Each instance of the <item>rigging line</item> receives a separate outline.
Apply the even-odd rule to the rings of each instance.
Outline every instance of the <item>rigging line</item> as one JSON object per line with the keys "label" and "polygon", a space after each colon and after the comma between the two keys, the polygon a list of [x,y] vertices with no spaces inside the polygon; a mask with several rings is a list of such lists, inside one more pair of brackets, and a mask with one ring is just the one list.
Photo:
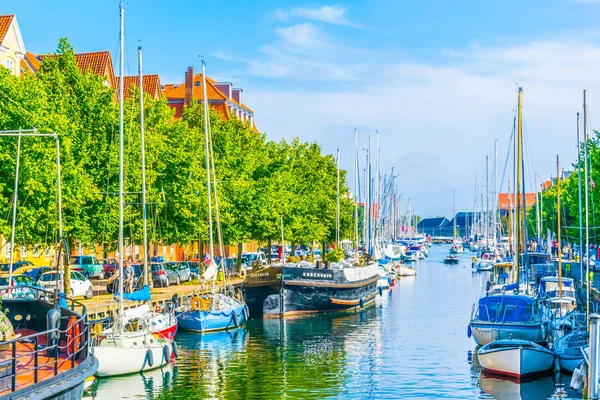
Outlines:
{"label": "rigging line", "polygon": [[[511,132],[512,130],[509,142],[509,146],[504,166],[502,177],[502,179],[500,183],[500,189],[499,189],[501,192],[503,187],[506,171],[513,146],[512,145],[514,138],[515,130],[515,126],[513,121]],[[516,119],[516,113],[515,115],[514,119],[515,117]]]}

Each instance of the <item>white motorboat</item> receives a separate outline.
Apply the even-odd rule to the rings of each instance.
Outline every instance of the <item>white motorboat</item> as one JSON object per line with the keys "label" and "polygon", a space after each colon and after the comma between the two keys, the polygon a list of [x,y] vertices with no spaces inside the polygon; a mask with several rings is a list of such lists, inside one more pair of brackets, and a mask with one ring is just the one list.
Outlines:
{"label": "white motorboat", "polygon": [[390,288],[391,282],[391,277],[389,273],[382,267],[380,265],[379,269],[379,273],[380,277],[377,282],[377,286],[378,288],[382,288],[383,290],[388,289]]}
{"label": "white motorboat", "polygon": [[494,267],[494,263],[492,261],[486,260],[480,260],[477,262],[475,262],[475,267],[477,271],[483,272],[488,271],[492,271]]}
{"label": "white motorboat", "polygon": [[411,276],[415,276],[416,274],[416,269],[401,265],[397,265],[394,267],[394,271],[398,276],[402,277]]}
{"label": "white motorboat", "polygon": [[485,372],[517,378],[540,374],[548,371],[553,367],[554,361],[554,353],[550,350],[530,341],[514,339],[509,339],[505,340],[500,340],[489,343],[478,350],[478,360]]}

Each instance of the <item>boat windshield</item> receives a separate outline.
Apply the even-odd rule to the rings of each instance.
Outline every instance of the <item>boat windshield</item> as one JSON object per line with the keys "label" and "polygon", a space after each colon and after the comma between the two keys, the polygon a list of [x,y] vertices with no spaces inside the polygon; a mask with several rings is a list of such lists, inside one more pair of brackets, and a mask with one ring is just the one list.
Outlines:
{"label": "boat windshield", "polygon": [[492,295],[480,299],[478,309],[478,318],[480,321],[504,323],[507,322],[513,322],[513,323],[530,321],[536,318],[536,310],[534,301],[531,297],[516,295]]}

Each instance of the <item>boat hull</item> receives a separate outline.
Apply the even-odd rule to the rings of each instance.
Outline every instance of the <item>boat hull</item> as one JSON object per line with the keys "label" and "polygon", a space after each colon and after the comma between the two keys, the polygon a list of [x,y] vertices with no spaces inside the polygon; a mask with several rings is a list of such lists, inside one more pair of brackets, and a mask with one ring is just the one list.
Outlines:
{"label": "boat hull", "polygon": [[551,351],[540,346],[531,347],[515,345],[507,348],[487,350],[485,346],[478,351],[478,358],[483,370],[489,373],[506,376],[514,378],[521,378],[544,373],[548,371],[553,367],[554,361],[554,355]]}
{"label": "boat hull", "polygon": [[253,318],[262,316],[264,302],[267,297],[274,294],[278,294],[281,290],[281,276],[283,267],[267,267],[247,274],[242,286],[245,302],[248,308],[249,316]]}
{"label": "boat hull", "polygon": [[[100,378],[107,377],[125,375],[147,371],[162,367],[168,363],[170,358],[170,353],[168,360],[164,354],[165,352],[163,347],[141,348],[127,348],[108,346],[97,346],[92,348],[94,355],[99,361],[99,367],[96,376]],[[148,365],[147,355],[148,351],[152,352],[153,362],[152,366]]]}
{"label": "boat hull", "polygon": [[470,323],[471,333],[476,344],[482,346],[496,340],[510,339],[511,338],[536,342],[544,340],[544,331],[542,323],[530,324],[497,324],[485,322],[473,322]]}
{"label": "boat hull", "polygon": [[245,305],[242,305],[229,310],[209,311],[194,310],[186,311],[176,311],[177,320],[181,329],[193,332],[208,332],[225,330],[230,329],[236,329],[242,325],[246,320],[246,316]]}

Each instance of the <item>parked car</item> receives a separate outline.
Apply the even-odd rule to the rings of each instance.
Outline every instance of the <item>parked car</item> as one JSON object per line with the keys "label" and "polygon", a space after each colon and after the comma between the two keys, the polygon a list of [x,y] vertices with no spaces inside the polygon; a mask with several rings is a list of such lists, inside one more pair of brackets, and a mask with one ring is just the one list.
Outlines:
{"label": "parked car", "polygon": [[32,269],[23,274],[27,275],[33,279],[33,281],[37,283],[37,282],[43,273],[52,271],[53,270],[51,267],[47,266],[42,266],[44,267],[40,267]]}
{"label": "parked car", "polygon": [[79,272],[83,274],[86,278],[95,278],[104,279],[104,270],[103,265],[99,262],[95,256],[89,255],[80,255],[71,257],[71,271]]}
{"label": "parked car", "polygon": [[151,256],[150,262],[157,263],[164,263],[166,262],[163,256],[153,256],[152,258]]}
{"label": "parked car", "polygon": [[[2,294],[2,298],[21,298],[19,297],[33,298],[37,299],[45,293],[36,289],[43,289],[43,287],[35,283],[31,277],[21,274],[19,275],[13,275],[11,285],[12,289],[5,290]],[[0,276],[0,286],[9,286],[9,276]]]}
{"label": "parked car", "polygon": [[[13,273],[15,273],[21,268],[35,268],[35,266],[32,261],[27,260],[24,260],[20,261],[14,261],[13,264]],[[10,263],[3,263],[1,264],[0,265],[0,270],[2,273],[9,272],[10,270]],[[19,272],[20,275],[23,272]]]}
{"label": "parked car", "polygon": [[246,259],[248,263],[249,264],[245,267],[247,268],[251,268],[255,266],[259,266],[258,267],[267,265],[267,261],[266,256],[262,251],[257,251],[259,252],[247,252],[242,254],[241,257]]}
{"label": "parked car", "polygon": [[192,278],[197,277],[199,276],[200,270],[199,265],[200,265],[198,261],[187,260],[189,266],[190,264],[190,269],[192,277]]}
{"label": "parked car", "polygon": [[151,264],[152,278],[154,286],[167,287],[171,284],[180,284],[180,278],[176,271],[166,267],[164,263],[160,263],[156,262]]}
{"label": "parked car", "polygon": [[187,282],[191,280],[191,276],[192,272],[189,263],[185,261],[179,262],[169,262],[165,263],[166,267],[175,271],[179,276],[180,281]]}
{"label": "parked car", "polygon": [[116,259],[112,258],[108,259],[104,259],[102,263],[104,271],[104,277],[109,277],[113,275],[115,271],[119,268],[119,265]]}
{"label": "parked car", "polygon": [[[75,271],[71,271],[70,281],[71,291],[70,297],[84,296],[87,300],[93,297],[93,288],[91,282],[82,273]],[[57,276],[55,271],[43,273],[38,282],[43,288],[50,291],[55,289]]]}

